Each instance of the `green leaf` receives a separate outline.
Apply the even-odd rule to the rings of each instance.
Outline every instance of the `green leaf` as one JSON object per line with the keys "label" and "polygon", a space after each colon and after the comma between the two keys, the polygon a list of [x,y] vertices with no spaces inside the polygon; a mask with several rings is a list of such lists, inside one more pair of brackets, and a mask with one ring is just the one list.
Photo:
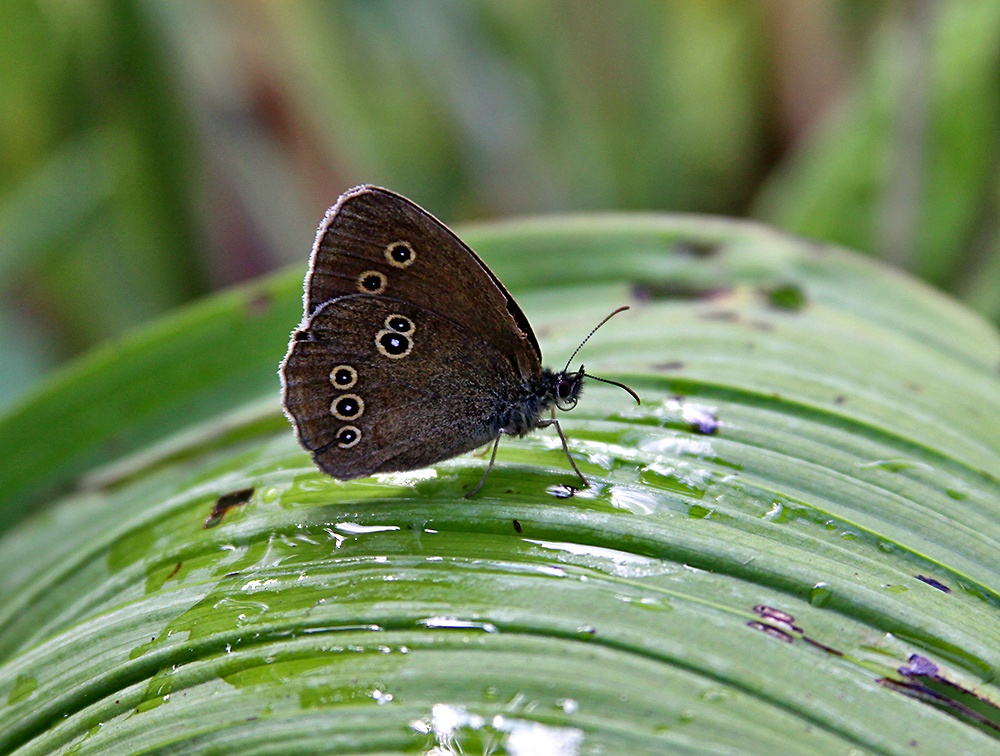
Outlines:
{"label": "green leaf", "polygon": [[641,407],[615,387],[590,383],[577,409],[563,420],[573,455],[592,484],[580,492],[553,433],[502,441],[496,466],[479,497],[464,499],[486,461],[471,454],[416,472],[339,483],[318,473],[279,413],[276,368],[299,314],[300,270],[203,302],[74,365],[0,422],[0,485],[7,531],[0,544],[0,753],[193,753],[821,754],[1000,753],[992,712],[1000,654],[997,548],[1000,537],[1000,336],[948,298],[853,255],[743,222],[672,216],[612,216],[531,221],[469,228],[465,237],[518,296],[551,364],[561,365],[587,331],[616,305],[632,306],[598,332],[581,353],[590,373],[626,382],[642,395]]}

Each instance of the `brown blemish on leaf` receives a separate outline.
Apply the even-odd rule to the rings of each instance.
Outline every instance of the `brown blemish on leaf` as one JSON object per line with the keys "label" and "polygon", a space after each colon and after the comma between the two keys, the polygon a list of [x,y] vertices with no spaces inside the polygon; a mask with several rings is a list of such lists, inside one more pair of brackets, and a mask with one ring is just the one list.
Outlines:
{"label": "brown blemish on leaf", "polygon": [[787,613],[787,612],[764,605],[757,605],[753,607],[753,611],[768,619],[773,619],[791,626],[795,629],[793,624],[795,620],[794,616]]}
{"label": "brown blemish on leaf", "polygon": [[747,622],[748,627],[760,631],[786,643],[793,643],[794,639],[791,634],[783,630],[761,622],[755,621]]}
{"label": "brown blemish on leaf", "polygon": [[716,310],[701,314],[700,317],[705,320],[714,321],[736,323],[741,321],[741,317],[739,313],[731,310]]}
{"label": "brown blemish on leaf", "polygon": [[802,628],[795,625],[795,618],[786,612],[764,605],[757,605],[753,607],[753,611],[761,616],[763,621],[752,621],[747,623],[749,627],[766,633],[784,642],[791,643],[797,638],[828,653],[843,656],[842,652],[826,645],[807,636]]}
{"label": "brown blemish on leaf", "polygon": [[269,292],[263,291],[257,291],[246,301],[246,309],[248,314],[252,317],[257,317],[267,312],[273,306],[273,298]]}
{"label": "brown blemish on leaf", "polygon": [[721,243],[702,240],[695,240],[681,240],[676,243],[675,250],[677,254],[702,259],[709,258],[719,254],[723,247]]}
{"label": "brown blemish on leaf", "polygon": [[255,491],[255,488],[247,488],[232,492],[219,496],[213,508],[212,512],[205,521],[203,526],[205,529],[216,526],[222,519],[226,511],[233,507],[243,505],[251,498]]}
{"label": "brown blemish on leaf", "polygon": [[926,703],[958,719],[977,727],[995,738],[1000,732],[1000,708],[996,703],[945,677],[935,663],[915,653],[909,659],[909,664],[897,669],[903,679],[883,678],[877,680],[881,685]]}
{"label": "brown blemish on leaf", "polygon": [[679,282],[671,282],[648,282],[638,283],[633,286],[632,293],[633,298],[639,301],[656,301],[661,300],[678,301],[690,301],[711,300],[730,295],[732,291],[732,287],[722,287],[700,286]]}

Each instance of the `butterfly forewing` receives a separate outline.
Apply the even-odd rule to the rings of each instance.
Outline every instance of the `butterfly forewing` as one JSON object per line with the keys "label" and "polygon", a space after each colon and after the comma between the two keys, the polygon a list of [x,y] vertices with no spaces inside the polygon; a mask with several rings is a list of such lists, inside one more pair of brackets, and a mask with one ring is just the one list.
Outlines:
{"label": "butterfly forewing", "polygon": [[515,399],[522,384],[514,354],[506,354],[461,323],[423,305],[380,294],[352,293],[322,303],[294,337],[282,368],[284,404],[301,441],[324,472],[344,480],[377,472],[416,469],[481,446],[499,435],[498,413]]}
{"label": "butterfly forewing", "polygon": [[492,273],[463,242],[435,218],[405,198],[378,187],[362,186],[345,193],[328,213],[318,231],[306,284],[305,303],[306,315],[311,315],[327,301],[349,294],[365,293],[409,302],[463,326],[466,332],[493,346],[500,353],[514,357],[523,376],[536,376],[540,368],[540,349],[524,314]]}

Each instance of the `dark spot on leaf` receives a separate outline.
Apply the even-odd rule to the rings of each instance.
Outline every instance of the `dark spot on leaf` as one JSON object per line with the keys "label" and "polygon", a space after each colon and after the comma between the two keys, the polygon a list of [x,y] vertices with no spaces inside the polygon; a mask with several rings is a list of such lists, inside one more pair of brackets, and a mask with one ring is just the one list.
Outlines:
{"label": "dark spot on leaf", "polygon": [[732,290],[730,287],[723,287],[701,286],[680,282],[644,282],[633,285],[632,296],[639,301],[678,300],[686,301],[691,300],[711,300],[730,294]]}
{"label": "dark spot on leaf", "polygon": [[651,366],[652,369],[665,372],[683,369],[685,366],[682,361],[673,361],[669,362],[655,364]]}
{"label": "dark spot on leaf", "polygon": [[722,248],[721,243],[702,240],[690,239],[688,240],[681,240],[676,243],[675,250],[677,254],[698,258],[708,258],[718,254]]}
{"label": "dark spot on leaf", "polygon": [[257,291],[246,301],[246,308],[249,315],[254,316],[258,316],[267,312],[273,306],[273,299],[270,293],[265,291]]}
{"label": "dark spot on leaf", "polygon": [[169,580],[177,574],[180,570],[182,566],[182,562],[178,562],[170,573],[166,579]]}
{"label": "dark spot on leaf", "polygon": [[757,605],[753,607],[753,611],[761,616],[764,621],[747,623],[750,627],[766,633],[782,641],[791,643],[797,638],[815,647],[832,654],[843,656],[843,652],[828,646],[805,635],[805,631],[794,624],[795,618],[786,612],[764,605]]}
{"label": "dark spot on leaf", "polygon": [[793,643],[794,639],[791,634],[779,629],[758,621],[751,621],[747,623],[748,627],[760,631],[786,643]]}
{"label": "dark spot on leaf", "polygon": [[762,292],[767,298],[769,306],[776,309],[796,312],[800,310],[806,305],[807,301],[805,294],[801,287],[797,284],[789,283],[785,283],[766,289]]}
{"label": "dark spot on leaf", "polygon": [[703,313],[699,316],[703,319],[711,321],[730,322],[739,322],[741,318],[738,312],[727,310],[714,310],[709,312]]}
{"label": "dark spot on leaf", "polygon": [[919,580],[946,593],[950,593],[951,589],[946,585],[933,578],[918,574],[914,576]]}
{"label": "dark spot on leaf", "polygon": [[844,656],[843,652],[828,646],[803,634],[800,638],[805,642],[813,646],[829,653],[839,656]]}
{"label": "dark spot on leaf", "polygon": [[757,605],[753,607],[753,611],[764,617],[770,618],[792,625],[795,620],[793,616],[783,611],[764,605]]}
{"label": "dark spot on leaf", "polygon": [[517,519],[513,519],[512,522],[515,531],[519,534],[523,533],[523,529],[521,523]]}
{"label": "dark spot on leaf", "polygon": [[837,404],[841,404],[845,402],[846,400],[846,396],[844,395],[839,395],[834,398],[834,403]]}
{"label": "dark spot on leaf", "polygon": [[208,528],[216,526],[222,519],[226,511],[233,507],[245,504],[253,496],[255,488],[247,488],[232,492],[219,496],[210,515],[205,521],[203,527]]}
{"label": "dark spot on leaf", "polygon": [[1000,730],[1000,708],[995,703],[972,690],[948,679],[933,662],[914,653],[909,659],[909,665],[898,668],[898,672],[904,679],[886,678],[877,679],[881,685],[911,697],[940,710],[995,737]]}

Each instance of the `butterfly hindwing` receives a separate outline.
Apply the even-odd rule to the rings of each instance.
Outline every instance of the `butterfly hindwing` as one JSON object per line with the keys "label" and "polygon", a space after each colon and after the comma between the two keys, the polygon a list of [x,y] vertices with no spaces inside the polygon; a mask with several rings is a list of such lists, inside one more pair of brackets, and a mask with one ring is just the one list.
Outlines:
{"label": "butterfly hindwing", "polygon": [[353,293],[329,300],[320,305],[294,336],[281,371],[284,385],[284,405],[301,441],[324,471],[340,479],[360,477],[380,471],[416,469],[481,446],[499,435],[498,413],[512,402],[521,388],[521,377],[513,355],[506,354],[459,322],[421,305],[381,295]]}

